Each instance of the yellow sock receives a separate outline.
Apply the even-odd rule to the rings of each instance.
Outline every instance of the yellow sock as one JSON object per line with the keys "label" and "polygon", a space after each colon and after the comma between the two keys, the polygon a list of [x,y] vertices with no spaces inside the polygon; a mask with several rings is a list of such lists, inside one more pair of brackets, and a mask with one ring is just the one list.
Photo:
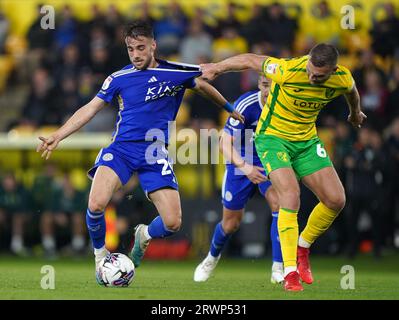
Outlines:
{"label": "yellow sock", "polygon": [[323,233],[327,230],[339,213],[339,212],[333,210],[326,207],[323,203],[319,202],[315,207],[311,213],[308,219],[307,224],[304,230],[302,231],[301,236],[305,241],[311,244]]}
{"label": "yellow sock", "polygon": [[298,211],[288,209],[280,208],[279,212],[278,221],[278,230],[280,241],[284,266],[285,267],[296,267],[297,263],[297,254],[298,232],[298,226],[297,215]]}

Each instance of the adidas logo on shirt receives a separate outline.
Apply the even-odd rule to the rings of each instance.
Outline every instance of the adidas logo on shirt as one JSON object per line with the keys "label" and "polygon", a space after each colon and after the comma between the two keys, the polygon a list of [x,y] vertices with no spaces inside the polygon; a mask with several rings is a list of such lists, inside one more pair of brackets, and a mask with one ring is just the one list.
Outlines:
{"label": "adidas logo on shirt", "polygon": [[148,83],[157,82],[158,81],[156,77],[154,76],[152,76],[148,82]]}

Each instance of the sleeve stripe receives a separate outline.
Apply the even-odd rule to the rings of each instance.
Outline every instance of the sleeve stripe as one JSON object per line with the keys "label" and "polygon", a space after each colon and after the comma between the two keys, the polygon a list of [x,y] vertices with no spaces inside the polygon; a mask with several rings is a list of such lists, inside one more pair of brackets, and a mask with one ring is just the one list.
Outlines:
{"label": "sleeve stripe", "polygon": [[[238,110],[242,104],[249,100],[249,99],[253,99],[253,97],[258,93],[254,93],[252,94],[251,94],[247,96],[240,101],[239,100],[240,98],[236,101],[236,110]],[[237,103],[237,101],[238,101],[240,102]]]}

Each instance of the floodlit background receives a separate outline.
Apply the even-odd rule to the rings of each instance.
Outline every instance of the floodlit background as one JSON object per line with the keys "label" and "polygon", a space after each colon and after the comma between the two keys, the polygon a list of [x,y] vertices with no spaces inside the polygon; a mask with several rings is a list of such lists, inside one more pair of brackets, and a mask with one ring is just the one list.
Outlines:
{"label": "floodlit background", "polygon": [[[51,160],[45,163],[35,151],[39,134],[49,134],[96,94],[105,78],[129,63],[122,35],[123,22],[139,18],[153,22],[158,46],[157,57],[196,64],[223,59],[240,53],[251,52],[279,57],[290,57],[306,54],[315,43],[328,42],[337,45],[341,54],[339,63],[351,68],[361,95],[363,111],[368,115],[367,124],[356,133],[346,121],[348,110],[343,97],[331,102],[321,113],[318,120],[319,134],[325,144],[346,189],[347,205],[328,232],[319,239],[313,248],[313,253],[349,256],[366,253],[378,257],[393,254],[399,246],[399,1],[365,0],[303,1],[238,1],[230,2],[219,0],[171,1],[85,0],[0,0],[0,251],[17,255],[54,258],[54,254],[43,250],[42,243],[54,237],[57,244],[56,257],[92,255],[84,220],[89,184],[86,174],[100,149],[109,143],[117,112],[117,103],[105,110],[53,154]],[[153,241],[147,253],[147,258],[170,259],[200,258],[206,254],[214,225],[221,219],[222,207],[220,197],[224,166],[221,160],[219,165],[175,164],[175,171],[179,181],[183,210],[183,226],[179,234],[170,239]],[[123,190],[117,192],[106,212],[107,226],[107,247],[112,250],[127,253],[131,245],[132,228],[139,222],[149,223],[156,213],[134,177]],[[228,244],[225,255],[250,258],[271,257],[269,231],[271,213],[264,200],[257,194],[249,204],[241,228]],[[189,127],[199,132],[200,127],[222,129],[227,114],[200,97],[187,93],[177,119],[177,130]],[[222,75],[213,83],[231,103],[246,91],[256,89],[257,73],[245,72]],[[303,187],[299,220],[301,228],[317,200]],[[39,24],[43,16],[39,9],[42,4],[55,7],[55,29],[43,30]],[[347,12],[340,9],[349,3],[355,10],[355,29],[343,29],[341,22]]]}

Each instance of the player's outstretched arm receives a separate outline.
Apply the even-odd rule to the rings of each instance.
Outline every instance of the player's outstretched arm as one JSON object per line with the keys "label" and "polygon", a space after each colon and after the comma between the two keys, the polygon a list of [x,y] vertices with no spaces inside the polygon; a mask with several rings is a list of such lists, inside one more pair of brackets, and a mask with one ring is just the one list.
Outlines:
{"label": "player's outstretched arm", "polygon": [[245,118],[231,106],[219,91],[214,87],[205,81],[199,78],[196,78],[195,81],[196,86],[191,89],[212,101],[217,105],[223,108],[228,112],[229,112],[231,117],[237,120],[244,124]]}
{"label": "player's outstretched arm", "polygon": [[354,85],[352,90],[348,93],[344,95],[347,101],[350,110],[348,118],[348,121],[356,128],[360,128],[363,121],[368,118],[367,117],[361,110],[360,105],[360,96],[356,87],[356,85]]}
{"label": "player's outstretched arm", "polygon": [[258,184],[267,180],[266,176],[262,173],[264,169],[260,167],[254,166],[246,162],[242,158],[233,145],[234,137],[224,131],[221,136],[219,146],[220,150],[227,161],[234,164],[238,168],[246,175],[251,182]]}
{"label": "player's outstretched arm", "polygon": [[47,138],[39,136],[39,138],[41,141],[36,150],[38,152],[42,152],[42,157],[45,157],[46,161],[50,157],[53,150],[58,146],[59,142],[80,129],[94,117],[96,113],[100,111],[106,104],[106,102],[98,97],[94,97],[89,103],[82,107],[77,110],[68,120],[68,121],[49,137]]}
{"label": "player's outstretched arm", "polygon": [[269,57],[267,56],[260,55],[249,53],[234,56],[217,63],[202,64],[200,65],[202,72],[202,77],[206,80],[210,81],[214,79],[218,76],[224,73],[234,71],[240,71],[250,69],[258,72],[262,72],[262,68],[263,62]]}

